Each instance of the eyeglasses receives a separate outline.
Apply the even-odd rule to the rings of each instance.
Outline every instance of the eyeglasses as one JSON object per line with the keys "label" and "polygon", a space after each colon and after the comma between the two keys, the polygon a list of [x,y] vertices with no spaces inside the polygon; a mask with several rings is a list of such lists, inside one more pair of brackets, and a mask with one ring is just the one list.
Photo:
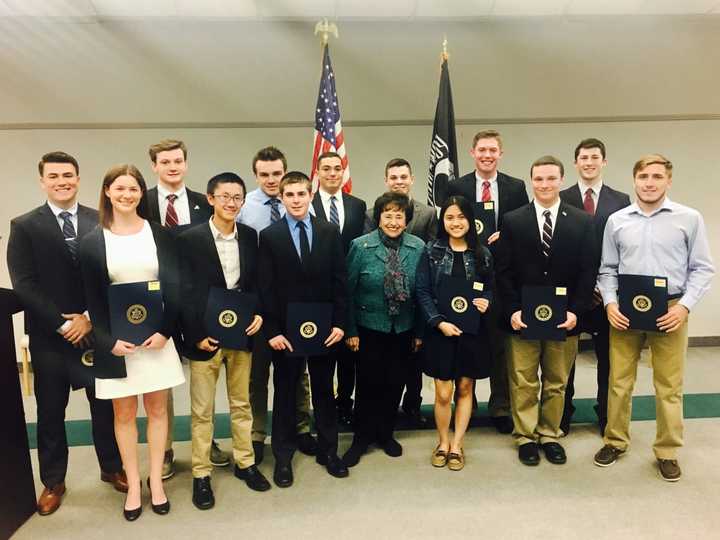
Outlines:
{"label": "eyeglasses", "polygon": [[223,193],[221,194],[213,194],[213,197],[220,200],[224,205],[232,201],[237,205],[243,204],[244,197],[239,195],[232,196],[228,194]]}

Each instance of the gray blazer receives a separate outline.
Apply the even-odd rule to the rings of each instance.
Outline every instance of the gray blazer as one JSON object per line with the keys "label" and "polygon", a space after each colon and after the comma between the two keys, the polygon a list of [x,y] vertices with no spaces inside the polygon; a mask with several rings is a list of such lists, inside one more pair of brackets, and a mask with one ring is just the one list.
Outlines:
{"label": "gray blazer", "polygon": [[[437,214],[434,208],[413,199],[413,214],[412,218],[408,224],[406,231],[411,234],[420,238],[426,243],[436,239],[438,223]],[[366,212],[364,227],[364,233],[366,234],[376,229],[376,225],[373,218],[373,209],[372,206]]]}

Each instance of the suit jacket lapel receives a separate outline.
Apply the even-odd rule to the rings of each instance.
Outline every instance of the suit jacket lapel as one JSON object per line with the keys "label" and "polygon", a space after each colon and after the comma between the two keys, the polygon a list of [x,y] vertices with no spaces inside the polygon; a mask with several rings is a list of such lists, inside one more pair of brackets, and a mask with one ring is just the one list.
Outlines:
{"label": "suit jacket lapel", "polygon": [[95,218],[94,213],[88,212],[84,207],[80,206],[78,208],[78,229],[77,234],[79,239],[83,237],[92,230],[99,224]]}
{"label": "suit jacket lapel", "polygon": [[[47,232],[51,241],[58,249],[68,261],[72,262],[72,256],[66,242],[58,221],[48,204],[46,204],[41,208],[40,217],[42,226]],[[78,208],[78,223],[79,221],[79,207]]]}
{"label": "suit jacket lapel", "polygon": [[162,220],[160,214],[159,206],[158,191],[157,186],[147,191],[146,195],[147,197],[148,209],[147,207],[149,221],[153,222],[162,223]]}
{"label": "suit jacket lapel", "polygon": [[564,251],[560,246],[563,241],[564,241],[567,230],[567,214],[565,202],[561,202],[558,211],[556,221],[554,225],[553,236],[551,244],[550,260],[554,257],[555,252],[563,253]]}
{"label": "suit jacket lapel", "polygon": [[316,192],[312,202],[312,205],[315,211],[316,216],[323,219],[327,221],[328,219],[325,213],[321,198],[319,192]]}
{"label": "suit jacket lapel", "polygon": [[608,189],[604,186],[602,186],[598,198],[598,202],[594,218],[596,224],[600,223],[607,217],[608,213],[608,206],[610,202]]}
{"label": "suit jacket lapel", "polygon": [[[298,266],[302,268],[302,264],[291,235],[289,225],[287,220],[284,216],[281,220],[285,226],[281,228],[281,236],[285,245],[285,247],[288,252],[293,254],[293,259]],[[313,234],[315,234],[314,228],[313,226]]]}
{"label": "suit jacket lapel", "polygon": [[213,282],[222,284],[224,287],[225,281],[224,274],[215,243],[210,227],[206,225],[203,235],[203,245],[202,247],[209,262],[214,270]]}

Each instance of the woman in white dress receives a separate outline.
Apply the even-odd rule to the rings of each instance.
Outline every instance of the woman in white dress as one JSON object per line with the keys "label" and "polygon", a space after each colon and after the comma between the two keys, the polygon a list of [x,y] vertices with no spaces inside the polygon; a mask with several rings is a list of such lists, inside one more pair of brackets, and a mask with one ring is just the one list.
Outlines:
{"label": "woman in white dress", "polygon": [[[171,337],[174,330],[179,308],[179,272],[174,243],[168,232],[144,219],[144,199],[146,185],[140,172],[132,164],[112,167],[105,175],[100,196],[100,226],[86,236],[80,246],[80,260],[89,311],[95,338],[94,373],[96,380],[95,392],[99,399],[113,399],[115,433],[129,487],[124,506],[124,517],[132,522],[141,515],[141,484],[137,453],[137,423],[138,396],[142,395],[147,418],[147,434],[150,468],[148,483],[151,491],[151,505],[154,512],[164,514],[169,513],[170,505],[164,491],[161,475],[167,429],[167,409],[168,389],[184,382],[182,367]],[[163,298],[163,323],[161,329],[139,346],[111,337],[107,288],[115,284],[150,281],[159,280]]]}

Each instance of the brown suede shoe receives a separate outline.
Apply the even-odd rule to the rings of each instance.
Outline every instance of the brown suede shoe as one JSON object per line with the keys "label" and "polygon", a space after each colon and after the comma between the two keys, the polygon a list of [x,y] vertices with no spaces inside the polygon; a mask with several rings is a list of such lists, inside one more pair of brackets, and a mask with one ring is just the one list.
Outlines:
{"label": "brown suede shoe", "polygon": [[126,474],[124,470],[119,471],[121,472],[109,473],[102,471],[100,477],[101,481],[106,482],[112,484],[114,489],[120,492],[127,493],[128,489],[128,486]]}
{"label": "brown suede shoe", "polygon": [[681,470],[679,466],[678,461],[673,459],[658,459],[658,465],[660,474],[663,480],[670,482],[674,482],[678,481],[681,477]]}
{"label": "brown suede shoe", "polygon": [[48,515],[53,513],[60,507],[62,498],[62,497],[66,491],[64,481],[50,488],[45,487],[37,503],[37,510],[40,515]]}

